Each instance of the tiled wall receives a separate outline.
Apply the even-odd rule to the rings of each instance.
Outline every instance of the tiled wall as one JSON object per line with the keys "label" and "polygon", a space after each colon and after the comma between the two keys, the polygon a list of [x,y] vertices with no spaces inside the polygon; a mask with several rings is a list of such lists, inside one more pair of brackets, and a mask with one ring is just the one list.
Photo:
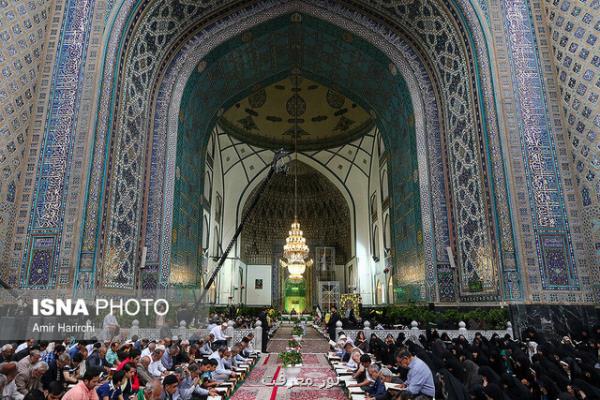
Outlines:
{"label": "tiled wall", "polygon": [[590,270],[590,276],[598,276],[598,269],[600,265],[600,0],[544,0],[544,22],[547,26],[554,57],[554,69],[559,87],[559,94],[570,146],[570,158],[577,174],[574,183],[580,197],[583,207],[582,213],[584,236],[590,239],[587,244],[590,257],[589,264],[596,272]]}
{"label": "tiled wall", "polygon": [[35,95],[40,60],[44,53],[44,45],[50,1],[45,0],[0,0],[0,167],[0,258],[6,259],[5,254],[9,242],[16,211],[16,192],[19,176],[19,167],[23,158],[28,130]]}
{"label": "tiled wall", "polygon": [[[46,133],[48,115],[76,117],[65,131],[71,134],[73,169],[79,172],[90,147],[87,143],[93,117],[92,106],[100,63],[102,40],[108,11],[114,3],[121,4],[122,0],[96,1],[73,0],[53,2],[54,15],[48,15],[50,2],[46,0],[0,0],[0,157],[0,272],[4,272],[5,253],[13,253],[14,261],[11,266],[17,271],[23,260],[22,254],[28,237],[29,214],[35,194],[37,164],[47,148],[42,146]],[[533,22],[538,38],[545,36],[541,30],[547,28],[549,43],[537,42],[540,54],[553,47],[547,52],[556,62],[542,58],[540,68],[545,78],[555,76],[560,90],[550,87],[546,81],[547,103],[540,106],[548,109],[548,121],[554,134],[555,151],[560,174],[573,242],[576,263],[583,259],[580,255],[586,245],[587,255],[595,255],[596,259],[586,259],[584,265],[597,268],[600,263],[600,180],[597,175],[600,164],[600,99],[600,11],[600,0],[535,0],[527,1],[505,0],[506,5],[522,4],[523,11],[533,7]],[[574,289],[572,293],[553,293],[544,290],[536,252],[536,240],[532,222],[533,213],[528,205],[527,178],[523,172],[527,165],[523,159],[511,80],[520,78],[511,73],[508,53],[497,64],[502,87],[497,88],[505,109],[504,122],[510,132],[509,150],[511,157],[511,187],[520,203],[515,230],[520,239],[521,255],[520,265],[524,266],[527,283],[527,299],[533,301],[591,301],[588,294],[591,277],[576,264],[581,291]],[[46,111],[55,83],[51,77],[59,43],[66,49],[81,44],[59,41],[64,32],[60,25],[64,15],[72,16],[66,19],[75,34],[89,33],[89,48],[79,50],[88,57],[84,64],[76,64],[84,57],[76,52],[65,55],[68,62],[56,62],[69,74],[65,82],[75,82],[82,93],[75,112],[67,113],[58,100],[56,110]],[[81,213],[85,188],[79,174],[71,174],[61,206],[65,225],[58,228],[66,250],[60,253],[61,284],[71,285],[71,268],[79,250],[76,223]],[[483,0],[479,3],[484,11],[490,9],[489,17],[496,43],[496,51],[505,44],[504,25],[507,19],[498,2]],[[6,228],[15,225],[16,235],[9,248],[5,248]],[[33,106],[35,129],[29,139],[26,133]],[[40,98],[34,107],[37,76],[40,72]],[[98,8],[92,19],[90,10],[83,21],[81,9]],[[48,52],[43,49],[47,23],[49,27]],[[568,129],[568,144],[562,140],[562,125]],[[556,97],[560,97],[564,111],[554,106]],[[23,177],[19,182],[16,173],[18,165]],[[583,204],[583,210],[575,206],[576,201]],[[45,251],[42,239],[39,255]],[[92,265],[81,262],[91,272]],[[570,176],[570,169],[577,172],[577,176]],[[85,250],[92,256],[94,247]],[[42,72],[37,66],[46,62]],[[320,67],[322,58],[314,58]],[[31,146],[24,152],[30,138]],[[77,75],[81,80],[70,80]],[[568,147],[573,157],[565,152]],[[19,160],[29,157],[27,163]],[[582,227],[577,223],[585,220]]]}

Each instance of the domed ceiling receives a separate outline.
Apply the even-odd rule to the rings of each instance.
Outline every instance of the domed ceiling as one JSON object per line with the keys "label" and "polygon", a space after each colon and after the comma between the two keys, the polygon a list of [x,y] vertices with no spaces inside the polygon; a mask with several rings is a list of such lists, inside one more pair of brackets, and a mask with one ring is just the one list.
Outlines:
{"label": "domed ceiling", "polygon": [[[296,213],[294,207],[294,174],[297,170],[298,181],[297,218],[313,256],[316,246],[332,246],[336,248],[336,263],[345,264],[352,256],[350,214],[348,204],[340,191],[328,178],[310,166],[299,161],[291,160],[288,174],[275,174],[263,192],[242,231],[241,238],[242,260],[249,264],[271,264],[274,252],[281,251],[292,222]],[[259,188],[255,188],[249,198],[253,198]],[[249,205],[248,201],[244,207],[244,215]]]}
{"label": "domed ceiling", "polygon": [[320,149],[346,143],[363,134],[373,126],[372,116],[362,107],[333,89],[304,77],[295,74],[262,88],[258,88],[250,95],[224,111],[219,121],[224,129],[244,142],[264,147],[293,147],[295,132],[297,132],[298,148],[304,150]]}

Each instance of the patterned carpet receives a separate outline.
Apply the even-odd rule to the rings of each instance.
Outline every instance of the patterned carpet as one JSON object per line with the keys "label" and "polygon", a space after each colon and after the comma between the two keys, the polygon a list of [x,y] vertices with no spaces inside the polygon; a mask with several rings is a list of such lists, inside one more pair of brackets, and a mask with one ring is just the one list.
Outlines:
{"label": "patterned carpet", "polygon": [[230,399],[235,400],[343,400],[348,399],[340,386],[335,386],[328,389],[320,387],[328,381],[334,380],[336,376],[328,363],[325,355],[329,348],[327,341],[312,328],[307,328],[307,335],[303,338],[302,349],[303,364],[298,375],[298,379],[305,380],[309,378],[313,381],[313,386],[297,386],[293,387],[279,386],[284,381],[285,371],[278,359],[277,352],[284,351],[288,341],[291,337],[291,328],[281,327],[271,340],[268,346],[270,353],[263,356],[242,385]]}
{"label": "patterned carpet", "polygon": [[[312,327],[306,327],[306,335],[303,336],[302,343],[302,353],[326,353],[329,349],[329,345],[326,339]],[[269,342],[267,348],[268,352],[277,353],[285,350],[288,344],[288,341],[291,337],[291,327],[282,327],[277,330],[276,334]]]}

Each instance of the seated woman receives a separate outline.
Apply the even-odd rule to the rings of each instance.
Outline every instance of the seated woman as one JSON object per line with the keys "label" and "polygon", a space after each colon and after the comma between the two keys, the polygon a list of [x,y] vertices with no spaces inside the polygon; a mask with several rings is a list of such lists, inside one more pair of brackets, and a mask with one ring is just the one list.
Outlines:
{"label": "seated woman", "polygon": [[371,337],[369,344],[370,353],[371,353],[379,360],[381,360],[383,352],[383,350],[385,346],[384,342],[374,333],[373,334],[372,332]]}
{"label": "seated woman", "polygon": [[362,330],[357,333],[357,334],[356,338],[354,342],[355,346],[365,353],[369,353],[369,344],[367,340],[363,331]]}
{"label": "seated woman", "polygon": [[385,344],[382,350],[381,357],[377,359],[379,359],[383,365],[390,366],[394,364],[395,360],[395,354],[397,350],[396,343],[395,345],[395,340],[392,334],[388,334],[385,339]]}

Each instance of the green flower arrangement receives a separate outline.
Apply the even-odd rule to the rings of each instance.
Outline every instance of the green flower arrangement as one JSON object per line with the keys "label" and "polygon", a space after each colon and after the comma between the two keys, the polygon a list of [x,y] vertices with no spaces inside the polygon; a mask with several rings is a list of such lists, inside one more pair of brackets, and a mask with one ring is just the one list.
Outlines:
{"label": "green flower arrangement", "polygon": [[290,339],[288,342],[288,347],[291,348],[301,348],[301,346],[299,342],[294,339]]}
{"label": "green flower arrangement", "polygon": [[290,350],[283,352],[279,353],[278,358],[281,359],[283,366],[286,367],[293,366],[298,364],[302,364],[302,357],[300,352],[296,350]]}
{"label": "green flower arrangement", "polygon": [[292,335],[295,336],[302,336],[304,333],[303,329],[298,325],[297,325],[292,328]]}

